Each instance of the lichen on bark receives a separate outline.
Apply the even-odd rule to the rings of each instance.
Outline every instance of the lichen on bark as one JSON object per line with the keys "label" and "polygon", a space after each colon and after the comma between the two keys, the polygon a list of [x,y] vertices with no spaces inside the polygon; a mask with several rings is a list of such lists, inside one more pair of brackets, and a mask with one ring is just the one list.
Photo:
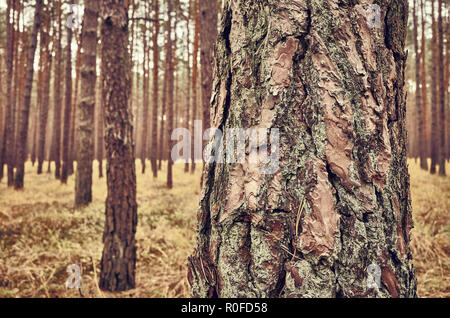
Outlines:
{"label": "lichen on bark", "polygon": [[[367,22],[367,3],[338,3],[330,0],[286,1],[252,1],[236,0],[225,3],[215,55],[215,71],[211,109],[213,125],[219,129],[260,127],[280,129],[280,169],[273,175],[262,175],[256,165],[244,164],[207,163],[204,168],[202,194],[197,214],[198,224],[197,246],[189,260],[188,278],[191,285],[191,295],[199,297],[416,297],[416,283],[408,245],[412,225],[406,153],[404,70],[406,57],[404,50],[406,1],[386,1],[380,4],[381,28],[370,28]],[[367,268],[371,263],[380,266],[382,284],[378,290],[367,288]]]}

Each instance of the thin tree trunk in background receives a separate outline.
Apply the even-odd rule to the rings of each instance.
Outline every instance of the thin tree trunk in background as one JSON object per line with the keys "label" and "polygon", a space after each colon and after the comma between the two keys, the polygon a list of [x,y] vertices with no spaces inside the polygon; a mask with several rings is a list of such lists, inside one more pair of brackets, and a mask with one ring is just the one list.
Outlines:
{"label": "thin tree trunk in background", "polygon": [[[168,84],[168,58],[169,42],[167,37],[166,41],[165,50],[164,75],[163,83],[162,100],[161,123],[160,127],[159,146],[158,157],[159,155],[158,169],[161,170],[162,168],[162,160],[165,159],[164,156],[165,145],[164,143],[167,136],[166,135],[165,119],[167,120],[166,116],[167,100],[167,96],[168,92],[167,88]],[[166,24],[166,35],[170,32]]]}
{"label": "thin tree trunk in background", "polygon": [[[72,28],[67,26],[67,45],[66,49],[65,90],[65,97],[64,120],[63,129],[62,152],[62,159],[63,163],[62,165],[61,182],[65,185],[67,182],[70,171],[70,135],[71,125],[72,103],[72,52],[71,48],[72,38]],[[73,5],[73,0],[71,2]]]}
{"label": "thin tree trunk in background", "polygon": [[14,183],[15,189],[19,190],[23,189],[24,185],[25,164],[27,152],[27,138],[32,89],[34,68],[34,60],[37,43],[37,36],[41,21],[40,12],[42,8],[42,0],[36,0],[35,12],[33,26],[27,60],[26,73],[26,78],[24,94],[24,103],[20,106],[18,135],[17,154],[17,165]]}
{"label": "thin tree trunk in background", "polygon": [[158,169],[157,165],[158,145],[158,98],[159,94],[158,93],[159,87],[158,80],[159,74],[158,70],[159,64],[159,49],[158,45],[159,27],[159,0],[153,0],[154,8],[154,21],[153,44],[153,103],[152,126],[152,136],[151,159],[151,165],[154,179],[157,177]]}
{"label": "thin tree trunk in background", "polygon": [[13,64],[14,54],[14,46],[15,38],[14,25],[11,20],[11,15],[13,15],[12,4],[14,0],[8,0],[7,5],[7,14],[6,37],[6,45],[5,43],[6,51],[6,103],[5,126],[5,132],[3,148],[5,155],[7,166],[7,186],[14,186],[14,157],[15,153],[14,148],[15,142],[14,129],[15,113],[13,112],[12,97]]}
{"label": "thin tree trunk in background", "polygon": [[92,164],[94,157],[94,126],[95,104],[96,66],[97,40],[97,28],[99,5],[97,0],[85,0],[85,18],[82,31],[83,42],[80,71],[81,79],[81,91],[77,114],[78,118],[77,122],[77,144],[75,148],[77,152],[77,166],[75,180],[75,207],[79,207],[86,206],[92,202]]}
{"label": "thin tree trunk in background", "polygon": [[[16,156],[17,147],[19,112],[19,98],[18,94],[22,75],[25,71],[23,65],[19,65],[19,55],[23,55],[19,51],[21,39],[20,30],[20,17],[22,8],[20,0],[14,2],[14,6],[16,14],[13,14],[14,19],[13,21],[15,37],[14,45],[13,62],[13,77],[12,81],[13,85],[12,90],[12,108],[14,116],[14,119],[12,123],[14,134],[14,145],[13,150]],[[16,157],[12,160],[16,163]]]}
{"label": "thin tree trunk in background", "polygon": [[439,168],[439,176],[445,176],[446,174],[445,164],[446,154],[446,114],[445,91],[449,89],[445,86],[444,67],[444,39],[443,41],[444,34],[442,14],[442,0],[438,0],[438,71],[439,69],[438,78],[440,84],[438,100],[439,104],[439,111],[440,123],[439,127],[440,131],[439,136],[439,148],[440,148],[438,160]]}
{"label": "thin tree trunk in background", "polygon": [[[186,121],[185,128],[189,130],[190,126],[189,121],[190,123],[191,99],[191,75],[190,60],[191,56],[190,47],[190,26],[192,7],[192,0],[188,0],[189,4],[188,3],[187,26],[187,35],[186,39],[187,55],[187,85],[186,92],[187,96],[186,101]],[[186,159],[184,171],[185,173],[189,172],[189,159],[186,155]]]}
{"label": "thin tree trunk in background", "polygon": [[51,60],[52,58],[50,48],[50,11],[46,9],[43,13],[40,34],[40,46],[41,46],[39,58],[42,59],[42,82],[36,84],[41,85],[41,98],[40,109],[39,126],[38,151],[38,174],[42,174],[43,162],[45,159],[45,146],[49,105],[50,72],[51,68]]}
{"label": "thin tree trunk in background", "polygon": [[104,246],[101,263],[99,287],[103,290],[118,292],[135,288],[136,246],[135,237],[137,222],[136,181],[132,119],[131,111],[129,107],[129,97],[131,84],[129,63],[128,42],[128,22],[126,1],[108,0],[103,0],[102,5],[101,18],[102,62],[103,88],[102,92],[105,109],[105,138],[108,164],[107,169],[107,184],[108,192],[106,202],[106,213],[105,229],[103,238]]}
{"label": "thin tree trunk in background", "polygon": [[423,150],[424,146],[422,143],[424,134],[423,130],[422,111],[422,91],[420,87],[421,81],[421,54],[419,54],[418,33],[418,20],[416,0],[414,0],[413,5],[413,33],[414,41],[415,63],[415,100],[417,115],[418,133],[417,144],[418,154],[420,158],[421,164],[424,159],[424,154]]}
{"label": "thin tree trunk in background", "polygon": [[[143,40],[143,50],[144,48],[143,57],[143,100],[142,121],[142,125],[140,142],[141,146],[140,153],[142,172],[143,175],[146,169],[147,147],[148,124],[149,110],[149,76],[148,61],[149,57],[147,41],[147,35],[148,31],[147,26],[147,21],[144,21],[144,27],[142,32]],[[147,2],[145,2],[145,17],[148,18],[148,9]]]}
{"label": "thin tree trunk in background", "polygon": [[[69,175],[74,174],[74,161],[79,160],[76,158],[77,152],[75,138],[76,132],[75,128],[77,124],[78,101],[80,84],[81,57],[81,49],[83,45],[83,37],[81,31],[77,37],[77,48],[76,59],[75,66],[76,64],[75,73],[75,83],[74,87],[75,89],[72,100],[71,112],[70,127],[69,157]],[[85,17],[84,15],[81,29],[85,22]]]}
{"label": "thin tree trunk in background", "polygon": [[99,168],[99,178],[103,178],[103,170],[104,148],[104,104],[102,95],[103,87],[103,74],[101,70],[100,71],[99,85],[100,91],[99,102],[97,108],[98,113],[97,117],[98,122],[97,123],[97,158],[99,165],[98,170]]}
{"label": "thin tree trunk in background", "polygon": [[192,84],[192,107],[191,140],[191,173],[194,173],[196,165],[195,162],[195,150],[194,152],[195,144],[195,140],[194,131],[195,121],[197,118],[197,90],[198,68],[198,61],[199,39],[199,27],[198,0],[194,0],[194,25],[195,23],[194,30],[194,36],[193,59]]}
{"label": "thin tree trunk in background", "polygon": [[172,170],[173,162],[171,156],[171,151],[173,147],[173,142],[171,136],[173,130],[174,118],[174,71],[173,54],[172,31],[172,24],[173,0],[168,0],[168,22],[167,31],[168,29],[167,38],[168,43],[167,48],[167,58],[166,56],[168,67],[167,71],[168,73],[168,105],[167,128],[167,159],[168,163],[167,178],[167,187],[172,190],[173,186],[173,179]]}
{"label": "thin tree trunk in background", "polygon": [[61,176],[61,119],[62,109],[61,86],[62,57],[62,49],[61,45],[62,33],[62,12],[61,8],[62,4],[62,0],[58,0],[56,9],[58,22],[58,32],[57,38],[55,42],[55,57],[54,80],[54,96],[53,94],[54,102],[53,125],[54,134],[55,178],[59,180]]}
{"label": "thin tree trunk in background", "polygon": [[[352,6],[338,6],[333,0],[300,2],[291,16],[292,3],[283,1],[274,2],[226,0],[217,47],[212,109],[213,125],[226,134],[229,128],[256,128],[279,129],[280,140],[275,139],[263,147],[274,155],[266,167],[269,171],[260,171],[264,164],[251,163],[250,151],[245,153],[243,164],[207,162],[203,171],[204,180],[198,215],[197,247],[188,261],[188,279],[193,297],[293,297],[416,297],[416,282],[409,246],[412,219],[408,171],[406,157],[406,109],[405,72],[406,58],[405,45],[408,11],[407,1],[379,2],[383,15],[380,31],[367,28],[366,11]],[[374,288],[368,287],[370,264],[379,274],[381,284]],[[377,81],[366,81],[367,76],[381,79]],[[218,159],[226,161],[224,152]]]}
{"label": "thin tree trunk in background", "polygon": [[426,82],[427,76],[426,72],[425,35],[424,3],[424,0],[421,0],[420,4],[421,8],[421,59],[420,67],[421,87],[422,104],[421,117],[420,137],[420,167],[425,170],[428,170],[428,164],[427,160],[428,156],[427,130],[427,91]]}
{"label": "thin tree trunk in background", "polygon": [[[201,55],[200,54],[201,68],[202,94],[203,132],[210,127],[210,109],[213,75],[213,62],[214,46],[217,36],[217,18],[218,16],[217,1],[204,0],[200,0],[199,5],[201,26],[200,31]],[[209,141],[207,140],[203,140],[203,150]]]}
{"label": "thin tree trunk in background", "polygon": [[431,46],[432,50],[431,77],[431,116],[432,114],[431,123],[431,162],[430,173],[435,175],[436,171],[436,165],[438,164],[439,154],[439,138],[438,105],[438,95],[439,91],[438,86],[438,71],[437,67],[438,59],[437,26],[435,16],[435,0],[431,0],[432,8],[432,33]]}

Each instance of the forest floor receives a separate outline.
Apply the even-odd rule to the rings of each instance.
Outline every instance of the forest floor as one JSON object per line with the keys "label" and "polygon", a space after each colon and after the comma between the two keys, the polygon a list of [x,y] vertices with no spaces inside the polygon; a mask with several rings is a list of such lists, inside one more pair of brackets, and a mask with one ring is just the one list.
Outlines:
{"label": "forest floor", "polygon": [[[200,189],[200,165],[195,174],[184,174],[182,163],[174,166],[174,190],[168,190],[165,186],[166,171],[161,172],[155,181],[149,171],[145,176],[138,172],[138,206],[137,254],[136,290],[114,294],[100,291],[97,285],[102,248],[102,239],[106,190],[105,179],[99,179],[96,164],[94,168],[93,202],[88,208],[73,210],[74,180],[72,176],[67,185],[62,185],[50,174],[37,175],[31,164],[27,164],[25,181],[26,191],[19,192],[6,188],[4,180],[0,185],[0,297],[101,297],[189,297],[189,291],[186,276],[186,260],[195,243],[196,213]],[[415,224],[411,244],[419,287],[418,292],[421,297],[450,297],[450,177],[433,176],[421,170],[414,161],[410,161],[412,203]],[[66,270],[69,264],[78,264],[82,269],[82,290],[66,288],[65,283],[69,275]],[[137,171],[141,170],[138,162]]]}

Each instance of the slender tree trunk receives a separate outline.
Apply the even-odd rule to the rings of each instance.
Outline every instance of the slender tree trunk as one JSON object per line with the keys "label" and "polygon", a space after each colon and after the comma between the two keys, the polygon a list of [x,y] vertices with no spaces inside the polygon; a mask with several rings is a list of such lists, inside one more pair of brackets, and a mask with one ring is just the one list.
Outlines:
{"label": "slender tree trunk", "polygon": [[52,58],[50,48],[50,11],[45,9],[42,19],[40,42],[41,49],[40,50],[40,59],[42,59],[42,82],[38,83],[41,87],[41,98],[40,109],[39,126],[38,151],[38,174],[42,174],[43,162],[45,159],[45,148],[47,125],[49,106],[49,96],[50,80],[51,60]]}
{"label": "slender tree trunk", "polygon": [[[186,101],[186,123],[185,128],[189,130],[190,126],[189,121],[190,123],[191,99],[191,70],[190,63],[191,59],[190,42],[190,26],[192,6],[192,0],[188,0],[189,4],[188,6],[187,23],[187,35],[186,39],[187,55],[187,85],[186,92],[187,96]],[[184,171],[185,173],[189,172],[189,158],[186,157],[185,167]]]}
{"label": "slender tree trunk", "polygon": [[418,154],[420,158],[421,165],[424,160],[426,160],[424,157],[424,152],[423,150],[424,146],[422,142],[424,134],[423,129],[424,128],[422,118],[422,91],[420,85],[422,81],[421,78],[421,59],[422,55],[419,54],[418,33],[418,20],[416,0],[414,0],[413,5],[413,29],[415,60],[415,100],[417,116],[418,132],[418,137],[416,140],[417,144]]}
{"label": "slender tree trunk", "polygon": [[[147,23],[145,20],[143,31],[143,46],[144,50],[143,65],[143,106],[142,117],[141,142],[141,149],[140,153],[142,170],[142,174],[144,174],[146,169],[147,147],[148,122],[149,112],[149,71],[147,62],[149,58],[147,40]],[[148,19],[148,7],[149,6],[145,5],[145,15]]]}
{"label": "slender tree trunk", "polygon": [[159,75],[158,69],[159,63],[159,49],[158,45],[159,27],[159,0],[153,0],[154,14],[154,19],[153,46],[153,97],[152,131],[151,163],[153,177],[156,178],[158,171],[157,163],[158,147],[158,111],[159,83],[158,79]]}
{"label": "slender tree trunk", "polygon": [[446,155],[446,114],[445,91],[449,89],[445,86],[444,67],[444,43],[443,39],[444,35],[443,23],[442,14],[442,0],[438,0],[438,66],[439,74],[438,72],[439,83],[440,83],[438,100],[439,104],[439,113],[440,123],[439,127],[440,131],[439,134],[439,148],[440,148],[438,160],[439,168],[439,175],[444,176],[446,175],[445,163]]}
{"label": "slender tree trunk", "polygon": [[60,180],[61,174],[61,119],[62,109],[61,86],[62,57],[61,38],[62,40],[62,20],[61,16],[62,14],[61,10],[62,0],[58,0],[56,9],[58,22],[58,32],[57,38],[55,42],[55,57],[54,80],[54,97],[53,95],[54,101],[53,126],[54,134],[54,149],[55,171],[55,178]]}
{"label": "slender tree trunk", "polygon": [[34,68],[34,60],[37,43],[37,36],[41,21],[42,0],[36,0],[34,20],[26,66],[26,78],[24,94],[24,102],[20,108],[19,119],[17,153],[17,166],[14,183],[16,191],[23,189],[24,185],[25,164],[27,152],[27,138],[32,89]]}
{"label": "slender tree trunk", "polygon": [[92,164],[94,157],[94,126],[95,104],[96,66],[98,11],[99,12],[98,1],[94,0],[85,0],[85,18],[82,33],[83,42],[80,73],[81,77],[81,89],[80,100],[78,105],[77,136],[77,144],[75,148],[77,151],[77,167],[75,181],[75,207],[79,207],[86,206],[92,202]]}
{"label": "slender tree trunk", "polygon": [[[380,4],[382,23],[379,30],[367,26],[366,11],[362,5],[338,6],[335,1],[301,2],[294,9],[290,2],[263,2],[239,0],[226,0],[218,41],[212,103],[213,125],[226,134],[229,128],[268,128],[273,133],[279,128],[280,141],[274,138],[266,147],[244,151],[242,163],[223,163],[208,161],[204,169],[204,181],[200,203],[197,246],[189,260],[188,279],[193,297],[416,297],[416,282],[408,244],[412,223],[406,150],[405,44],[408,10],[407,0]],[[267,165],[252,162],[251,153],[270,150],[272,158]],[[370,277],[380,277],[381,284],[368,287]],[[217,156],[225,162],[225,152]],[[367,272],[372,268],[376,269],[371,276]]]}
{"label": "slender tree trunk", "polygon": [[432,50],[431,77],[431,116],[432,114],[431,123],[431,162],[430,173],[435,175],[436,171],[436,165],[438,164],[439,154],[439,133],[438,110],[439,110],[438,103],[439,101],[438,96],[439,92],[437,80],[438,72],[437,65],[438,61],[438,57],[437,28],[435,16],[435,0],[431,0],[432,8],[432,35],[431,46]]}
{"label": "slender tree trunk", "polygon": [[193,59],[192,84],[192,97],[193,101],[192,108],[191,141],[191,173],[194,173],[196,165],[195,160],[195,153],[194,149],[195,147],[194,126],[195,121],[197,117],[197,91],[198,69],[198,61],[199,39],[199,27],[200,21],[199,23],[198,4],[198,0],[194,0],[194,25],[195,23],[194,30],[194,36]]}
{"label": "slender tree trunk", "polygon": [[131,86],[128,46],[128,21],[126,1],[108,0],[102,0],[101,22],[103,93],[103,98],[105,109],[105,135],[107,158],[107,180],[108,192],[106,202],[106,214],[105,229],[103,238],[104,246],[101,263],[101,269],[99,286],[102,290],[113,291],[124,291],[135,287],[136,245],[135,237],[137,221],[136,181],[132,118],[128,100]]}
{"label": "slender tree trunk", "polygon": [[[165,142],[166,138],[171,136],[166,136],[166,130],[165,123],[167,119],[166,117],[167,101],[168,90],[167,90],[169,74],[168,64],[169,64],[168,58],[169,44],[168,37],[167,37],[165,46],[166,52],[164,67],[164,79],[162,95],[162,103],[161,120],[159,142],[159,149],[158,153],[159,157],[158,168],[160,171],[162,168],[162,160],[165,159],[164,153],[165,147]],[[166,24],[166,31],[168,35],[170,31]]]}
{"label": "slender tree trunk", "polygon": [[97,158],[99,165],[99,178],[103,178],[103,170],[104,148],[104,104],[102,95],[103,75],[102,71],[100,71],[100,82],[99,86],[100,88],[99,101],[97,109],[98,113],[97,118],[98,118],[97,127]]}
{"label": "slender tree trunk", "polygon": [[[67,45],[66,49],[65,82],[65,99],[64,118],[63,129],[62,152],[62,157],[63,165],[62,163],[61,182],[66,185],[69,176],[70,170],[70,135],[71,125],[72,103],[72,52],[71,48],[72,38],[72,28],[67,26]],[[73,0],[71,2],[73,5]]]}
{"label": "slender tree trunk", "polygon": [[425,170],[428,170],[428,164],[427,160],[428,156],[427,130],[427,93],[426,80],[427,76],[426,72],[425,35],[425,30],[424,7],[424,0],[421,0],[421,32],[421,64],[420,62],[421,70],[420,69],[421,77],[421,94],[422,98],[421,121],[420,133],[421,131],[420,140],[420,167]]}
{"label": "slender tree trunk", "polygon": [[168,28],[167,39],[168,43],[167,48],[167,57],[168,70],[167,68],[168,76],[168,105],[167,128],[167,159],[168,163],[167,178],[167,186],[169,189],[173,188],[173,174],[172,170],[173,162],[171,156],[171,151],[173,147],[173,142],[171,136],[173,130],[174,116],[174,73],[172,33],[172,24],[173,0],[168,0]]}
{"label": "slender tree trunk", "polygon": [[5,132],[3,148],[4,150],[7,166],[7,182],[8,186],[14,186],[14,158],[15,152],[14,148],[15,144],[14,128],[15,114],[13,111],[12,96],[13,62],[14,56],[14,45],[15,39],[14,24],[11,20],[14,11],[12,10],[13,0],[8,0],[7,5],[6,46],[6,72],[5,76],[6,80],[6,103],[5,126]]}
{"label": "slender tree trunk", "polygon": [[[210,1],[200,0],[199,7],[201,20],[200,34],[201,52],[200,56],[201,66],[202,95],[203,127],[203,131],[210,128],[210,109],[213,75],[213,60],[214,46],[217,36],[217,18],[218,12],[217,5],[217,1]],[[203,139],[203,149],[205,149],[208,141]]]}

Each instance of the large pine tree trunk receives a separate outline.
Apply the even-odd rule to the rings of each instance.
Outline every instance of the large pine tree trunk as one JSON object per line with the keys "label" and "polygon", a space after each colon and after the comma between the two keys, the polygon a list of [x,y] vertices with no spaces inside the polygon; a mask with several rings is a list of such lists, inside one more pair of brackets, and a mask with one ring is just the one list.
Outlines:
{"label": "large pine tree trunk", "polygon": [[[230,128],[278,128],[280,133],[279,152],[279,169],[272,174],[261,175],[260,165],[249,163],[249,152],[245,154],[245,163],[227,164],[208,162],[204,171],[204,183],[197,217],[199,221],[197,246],[189,261],[188,277],[193,296],[204,297],[403,297],[416,297],[416,281],[408,243],[412,222],[406,152],[405,41],[408,9],[406,0],[385,1],[381,7],[380,27],[368,27],[366,6],[360,5],[339,5],[334,1],[291,1],[261,2],[240,0],[232,1],[226,0],[217,47],[212,103],[213,126],[225,131]],[[372,264],[380,268],[381,288],[368,288],[368,267]],[[269,143],[268,148],[272,153],[277,147],[277,143]]]}
{"label": "large pine tree trunk", "polygon": [[76,140],[77,144],[75,148],[77,152],[77,166],[75,182],[75,207],[85,206],[92,202],[92,164],[94,157],[94,126],[95,104],[96,67],[97,37],[98,1],[94,0],[85,0],[85,18],[82,33],[83,42],[80,73],[81,77],[81,90],[77,113],[78,117],[77,124],[77,136]]}
{"label": "large pine tree trunk", "polygon": [[34,19],[30,44],[28,52],[26,67],[26,77],[24,93],[24,102],[20,107],[18,127],[17,150],[17,167],[14,182],[15,189],[23,189],[24,185],[25,164],[27,152],[27,141],[29,117],[31,100],[31,96],[34,70],[34,60],[37,43],[37,36],[41,21],[42,0],[36,0]]}
{"label": "large pine tree trunk", "polygon": [[101,289],[111,291],[124,291],[135,287],[136,244],[135,237],[137,222],[136,181],[132,119],[129,103],[131,80],[131,74],[129,66],[128,41],[128,21],[126,1],[108,0],[103,0],[101,16],[102,64],[103,87],[102,91],[105,113],[105,138],[107,158],[107,182],[108,192],[106,202],[106,214],[105,229],[103,238],[104,244],[99,285]]}

